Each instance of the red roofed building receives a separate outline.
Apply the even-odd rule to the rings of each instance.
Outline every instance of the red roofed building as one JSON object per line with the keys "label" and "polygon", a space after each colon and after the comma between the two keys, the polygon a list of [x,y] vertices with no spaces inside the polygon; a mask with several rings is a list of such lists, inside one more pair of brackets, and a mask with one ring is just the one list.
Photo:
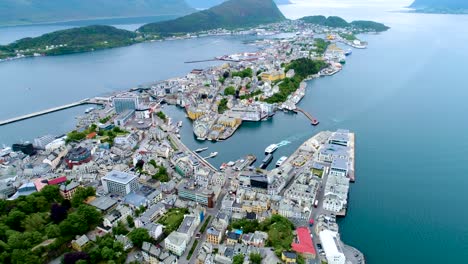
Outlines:
{"label": "red roofed building", "polygon": [[312,240],[309,230],[307,227],[298,227],[296,230],[297,236],[296,240],[291,245],[293,250],[302,255],[306,258],[314,258],[316,257],[316,253],[313,241]]}
{"label": "red roofed building", "polygon": [[67,180],[66,176],[61,176],[63,177],[59,177],[48,181],[48,184],[51,185],[58,185],[66,182]]}
{"label": "red roofed building", "polygon": [[87,139],[91,139],[95,137],[96,137],[97,133],[96,132],[92,132],[86,136]]}

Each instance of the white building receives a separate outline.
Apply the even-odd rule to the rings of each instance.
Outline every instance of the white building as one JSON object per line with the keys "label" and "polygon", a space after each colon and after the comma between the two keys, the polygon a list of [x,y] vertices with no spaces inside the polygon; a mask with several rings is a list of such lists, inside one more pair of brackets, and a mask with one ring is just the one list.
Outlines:
{"label": "white building", "polygon": [[319,233],[319,234],[323,249],[324,249],[327,261],[330,264],[344,264],[346,261],[346,259],[341,246],[340,240],[337,233],[329,230],[324,230]]}
{"label": "white building", "polygon": [[128,173],[117,171],[111,171],[105,176],[101,178],[103,188],[106,193],[118,194],[119,195],[124,196],[128,194],[137,190],[139,186],[138,184],[138,180],[136,176]]}
{"label": "white building", "polygon": [[186,249],[188,241],[190,240],[190,237],[186,234],[181,233],[176,231],[173,231],[169,236],[165,238],[164,243],[165,248],[175,254],[175,255],[182,256]]}

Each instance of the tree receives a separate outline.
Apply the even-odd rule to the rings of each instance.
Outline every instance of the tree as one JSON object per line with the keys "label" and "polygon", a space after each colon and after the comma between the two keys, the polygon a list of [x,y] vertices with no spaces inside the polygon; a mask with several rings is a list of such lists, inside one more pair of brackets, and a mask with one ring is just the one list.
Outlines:
{"label": "tree", "polygon": [[128,234],[129,231],[126,228],[124,224],[120,221],[119,221],[116,226],[112,228],[112,231],[114,235],[124,235]]}
{"label": "tree", "polygon": [[233,264],[243,264],[244,260],[244,256],[241,254],[237,254],[239,255],[235,255],[233,259]]}
{"label": "tree", "polygon": [[112,260],[114,257],[115,256],[115,252],[111,249],[106,246],[104,246],[101,251],[101,255],[102,259],[107,260]]}
{"label": "tree", "polygon": [[101,213],[93,207],[84,204],[79,206],[76,212],[76,214],[83,216],[90,227],[93,227],[97,225],[103,221]]}
{"label": "tree", "polygon": [[22,212],[17,210],[12,210],[5,219],[5,224],[7,224],[11,229],[19,231],[22,231],[21,222],[26,218],[26,214]]}
{"label": "tree", "polygon": [[64,206],[54,203],[51,207],[51,212],[50,217],[55,224],[57,224],[66,219],[68,214],[67,208]]}
{"label": "tree", "polygon": [[88,197],[95,196],[95,189],[92,187],[78,187],[78,188],[73,196],[71,200],[71,205],[76,208],[80,206]]}
{"label": "tree", "polygon": [[250,262],[254,264],[261,264],[262,258],[261,254],[257,253],[251,253],[249,257],[250,258]]}
{"label": "tree", "polygon": [[55,238],[60,236],[60,230],[59,226],[54,224],[49,224],[45,229],[45,233],[49,239],[51,238]]}
{"label": "tree", "polygon": [[77,262],[81,260],[85,261],[86,264],[90,257],[87,252],[69,252],[71,253],[66,253],[64,256],[63,263],[66,264],[74,264],[79,263]]}
{"label": "tree", "polygon": [[134,226],[134,220],[132,216],[130,215],[128,215],[126,219],[127,221],[128,226],[131,228],[135,227]]}
{"label": "tree", "polygon": [[148,230],[147,230],[143,228],[137,228],[130,232],[128,236],[134,245],[140,248],[142,247],[143,242],[149,242],[151,241],[151,237],[149,235]]}
{"label": "tree", "polygon": [[28,232],[35,231],[41,231],[46,223],[47,222],[44,215],[41,213],[35,213],[37,214],[32,214],[27,216],[21,223],[22,227]]}
{"label": "tree", "polygon": [[60,194],[59,186],[55,185],[46,185],[40,192],[40,194],[46,198],[48,202],[59,202],[63,200],[63,198]]}
{"label": "tree", "polygon": [[230,95],[235,95],[236,90],[235,87],[231,86],[230,86],[226,88],[225,87],[224,94],[225,96]]}

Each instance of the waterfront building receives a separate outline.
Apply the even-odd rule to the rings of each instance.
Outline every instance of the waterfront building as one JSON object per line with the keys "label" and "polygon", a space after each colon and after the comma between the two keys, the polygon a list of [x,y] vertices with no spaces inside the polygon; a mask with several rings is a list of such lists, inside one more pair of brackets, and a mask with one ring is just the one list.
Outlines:
{"label": "waterfront building", "polygon": [[120,114],[128,110],[136,111],[135,110],[139,107],[139,98],[136,96],[132,94],[128,94],[128,96],[116,97],[113,99],[113,103],[116,114]]}
{"label": "waterfront building", "polygon": [[139,187],[138,180],[136,176],[128,173],[117,171],[111,171],[105,176],[101,179],[104,190],[107,193],[117,194],[123,196],[133,192],[137,191]]}
{"label": "waterfront building", "polygon": [[333,144],[325,144],[320,148],[319,153],[319,161],[331,163],[335,159],[339,158],[343,159],[347,159],[349,156],[349,148],[344,146]]}
{"label": "waterfront building", "polygon": [[34,148],[32,143],[28,142],[24,142],[26,143],[21,143],[13,144],[12,146],[12,150],[15,152],[21,152],[25,154],[30,156],[35,154],[36,152],[35,148]]}
{"label": "waterfront building", "polygon": [[114,125],[117,126],[124,126],[127,122],[129,120],[134,116],[135,112],[134,110],[126,110],[122,112],[114,119]]}
{"label": "waterfront building", "polygon": [[333,160],[330,169],[330,174],[337,176],[347,177],[348,173],[349,166],[348,161],[347,159],[337,158]]}
{"label": "waterfront building", "polygon": [[190,239],[190,237],[186,234],[175,231],[171,233],[170,233],[168,237],[165,238],[164,243],[165,248],[173,253],[178,256],[182,256],[185,251],[187,244]]}
{"label": "waterfront building", "polygon": [[305,258],[314,258],[316,257],[316,253],[314,243],[312,240],[311,235],[307,227],[298,227],[296,230],[297,238],[293,242],[291,246],[294,251],[300,254]]}
{"label": "waterfront building", "polygon": [[71,149],[65,157],[65,161],[69,169],[72,169],[74,166],[79,165],[86,163],[88,163],[92,158],[91,151],[84,147],[80,146],[75,148]]}
{"label": "waterfront building", "polygon": [[347,147],[351,144],[350,143],[349,130],[346,130],[340,129],[335,132],[334,131],[328,141],[329,144],[339,145]]}
{"label": "waterfront building", "polygon": [[51,135],[45,135],[34,139],[33,142],[34,147],[40,149],[45,149],[46,145],[50,143],[55,140],[55,136]]}
{"label": "waterfront building", "polygon": [[330,264],[344,264],[346,261],[346,259],[337,233],[329,230],[324,230],[319,233],[319,234],[323,249],[324,250],[327,261]]}

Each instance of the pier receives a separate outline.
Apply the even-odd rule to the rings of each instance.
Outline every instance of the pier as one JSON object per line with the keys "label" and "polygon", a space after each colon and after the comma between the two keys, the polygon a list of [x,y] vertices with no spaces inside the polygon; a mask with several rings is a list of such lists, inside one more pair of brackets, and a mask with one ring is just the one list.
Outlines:
{"label": "pier", "polygon": [[295,107],[297,108],[293,110],[293,111],[297,113],[300,112],[304,114],[311,122],[312,125],[316,125],[318,124],[318,120],[315,118],[309,113],[302,109],[298,107]]}
{"label": "pier", "polygon": [[60,106],[44,110],[28,114],[12,118],[6,120],[0,121],[0,126],[1,126],[13,123],[32,118],[40,116],[59,111],[79,106],[81,105],[90,104],[102,105],[103,103],[98,100],[94,99],[90,99],[89,98],[76,102]]}

